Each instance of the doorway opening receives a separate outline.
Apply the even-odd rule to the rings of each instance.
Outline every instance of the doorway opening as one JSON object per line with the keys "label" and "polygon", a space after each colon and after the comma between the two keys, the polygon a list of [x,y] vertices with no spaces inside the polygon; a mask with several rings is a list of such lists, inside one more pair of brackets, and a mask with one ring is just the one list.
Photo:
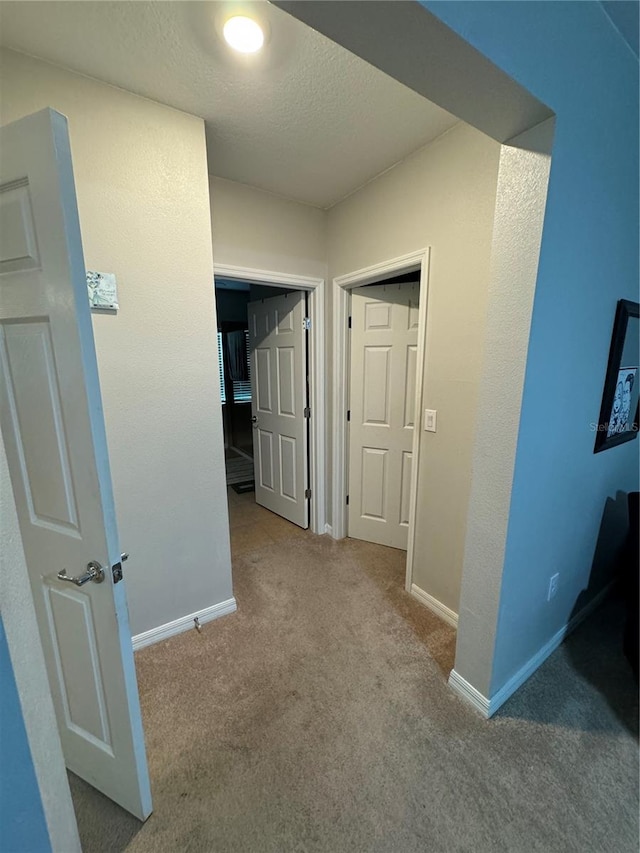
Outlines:
{"label": "doorway opening", "polygon": [[348,536],[407,550],[405,588],[411,592],[422,414],[428,287],[429,249],[423,249],[337,278],[333,280],[334,329],[333,420],[334,450],[333,483],[333,534],[336,539]]}
{"label": "doorway opening", "polygon": [[252,491],[254,487],[253,454],[253,445],[251,423],[251,366],[248,324],[248,304],[252,297],[250,282],[217,278],[215,282],[215,294],[217,314],[217,345],[219,369],[220,396],[222,408],[226,479],[227,487],[234,487],[237,492]]}
{"label": "doorway opening", "polygon": [[230,504],[234,502],[233,493],[254,496],[252,501],[304,529],[309,528],[316,533],[326,533],[324,502],[324,409],[323,280],[261,270],[216,265],[214,270],[218,326],[218,348],[220,393],[222,405],[227,486]]}

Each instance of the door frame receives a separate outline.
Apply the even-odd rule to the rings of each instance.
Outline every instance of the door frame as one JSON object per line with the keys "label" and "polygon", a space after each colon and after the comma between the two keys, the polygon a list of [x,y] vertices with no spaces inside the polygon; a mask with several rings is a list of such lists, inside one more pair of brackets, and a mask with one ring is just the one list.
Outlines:
{"label": "door frame", "polygon": [[348,429],[346,413],[349,407],[350,340],[348,322],[350,308],[351,290],[356,287],[375,283],[389,277],[412,271],[418,266],[420,271],[420,301],[419,305],[415,393],[415,424],[412,449],[413,461],[410,489],[410,501],[405,589],[411,591],[413,571],[419,466],[427,328],[430,248],[428,247],[337,277],[333,279],[332,295],[333,299],[333,409],[332,524],[331,533],[334,539],[344,538],[348,531],[348,515],[346,501],[348,482]]}
{"label": "door frame", "polygon": [[284,287],[294,290],[308,291],[309,297],[309,316],[311,321],[308,370],[310,383],[310,402],[311,414],[309,426],[310,481],[308,486],[312,489],[311,510],[309,518],[311,532],[318,534],[327,533],[326,516],[326,461],[325,351],[325,324],[324,317],[325,279],[290,274],[261,269],[214,263],[214,277],[239,280],[265,286]]}

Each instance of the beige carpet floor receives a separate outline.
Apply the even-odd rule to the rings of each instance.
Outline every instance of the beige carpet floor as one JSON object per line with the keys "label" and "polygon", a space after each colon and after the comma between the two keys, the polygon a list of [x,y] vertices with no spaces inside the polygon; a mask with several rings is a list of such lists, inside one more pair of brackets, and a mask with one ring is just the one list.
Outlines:
{"label": "beige carpet floor", "polygon": [[558,650],[489,723],[449,690],[445,680],[453,663],[455,632],[403,591],[404,555],[397,551],[350,540],[335,542],[300,530],[254,505],[254,495],[229,494],[237,613],[136,653],[155,812],[143,826],[74,776],[71,785],[85,852],[167,853],[205,851],[213,853],[447,853],[455,851],[638,853],[638,798],[637,689],[620,650],[621,616],[615,600],[602,607]]}

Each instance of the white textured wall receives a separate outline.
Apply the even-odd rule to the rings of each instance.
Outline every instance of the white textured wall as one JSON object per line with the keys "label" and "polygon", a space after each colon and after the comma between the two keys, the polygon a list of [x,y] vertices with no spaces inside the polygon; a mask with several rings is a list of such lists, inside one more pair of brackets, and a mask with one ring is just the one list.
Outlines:
{"label": "white textured wall", "polygon": [[[320,209],[293,201],[238,183],[215,177],[210,177],[210,190],[215,264],[240,266],[324,279],[327,273],[326,214]],[[215,171],[215,157],[210,165]]]}
{"label": "white textured wall", "polygon": [[529,334],[543,224],[555,120],[550,119],[501,147],[493,235],[485,355],[481,377],[473,460],[473,478],[468,516],[455,671],[484,695],[489,697],[517,443],[517,432],[514,428],[520,418]]}
{"label": "white textured wall", "polygon": [[331,279],[427,246],[431,246],[424,407],[438,410],[438,430],[436,434],[422,432],[414,573],[413,582],[457,613],[458,607],[471,476],[471,463],[485,330],[491,241],[500,145],[467,125],[460,124],[329,211],[328,216],[329,267]]}
{"label": "white textured wall", "polygon": [[122,549],[132,554],[125,568],[132,632],[138,633],[230,598],[232,592],[221,417],[219,401],[211,231],[204,129],[202,120],[7,50],[2,52],[2,124],[49,106],[68,115],[86,267],[116,273],[121,308],[116,316],[94,314],[94,329]]}

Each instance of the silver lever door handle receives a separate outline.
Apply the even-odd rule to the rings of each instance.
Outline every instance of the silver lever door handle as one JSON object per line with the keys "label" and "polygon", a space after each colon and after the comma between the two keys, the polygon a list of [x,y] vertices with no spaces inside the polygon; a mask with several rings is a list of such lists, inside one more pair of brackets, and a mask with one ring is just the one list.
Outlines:
{"label": "silver lever door handle", "polygon": [[97,583],[101,583],[104,579],[105,575],[104,570],[100,564],[96,561],[90,561],[87,565],[87,569],[84,575],[73,577],[67,575],[66,569],[61,570],[57,575],[58,580],[74,583],[77,586],[81,586],[90,581]]}

